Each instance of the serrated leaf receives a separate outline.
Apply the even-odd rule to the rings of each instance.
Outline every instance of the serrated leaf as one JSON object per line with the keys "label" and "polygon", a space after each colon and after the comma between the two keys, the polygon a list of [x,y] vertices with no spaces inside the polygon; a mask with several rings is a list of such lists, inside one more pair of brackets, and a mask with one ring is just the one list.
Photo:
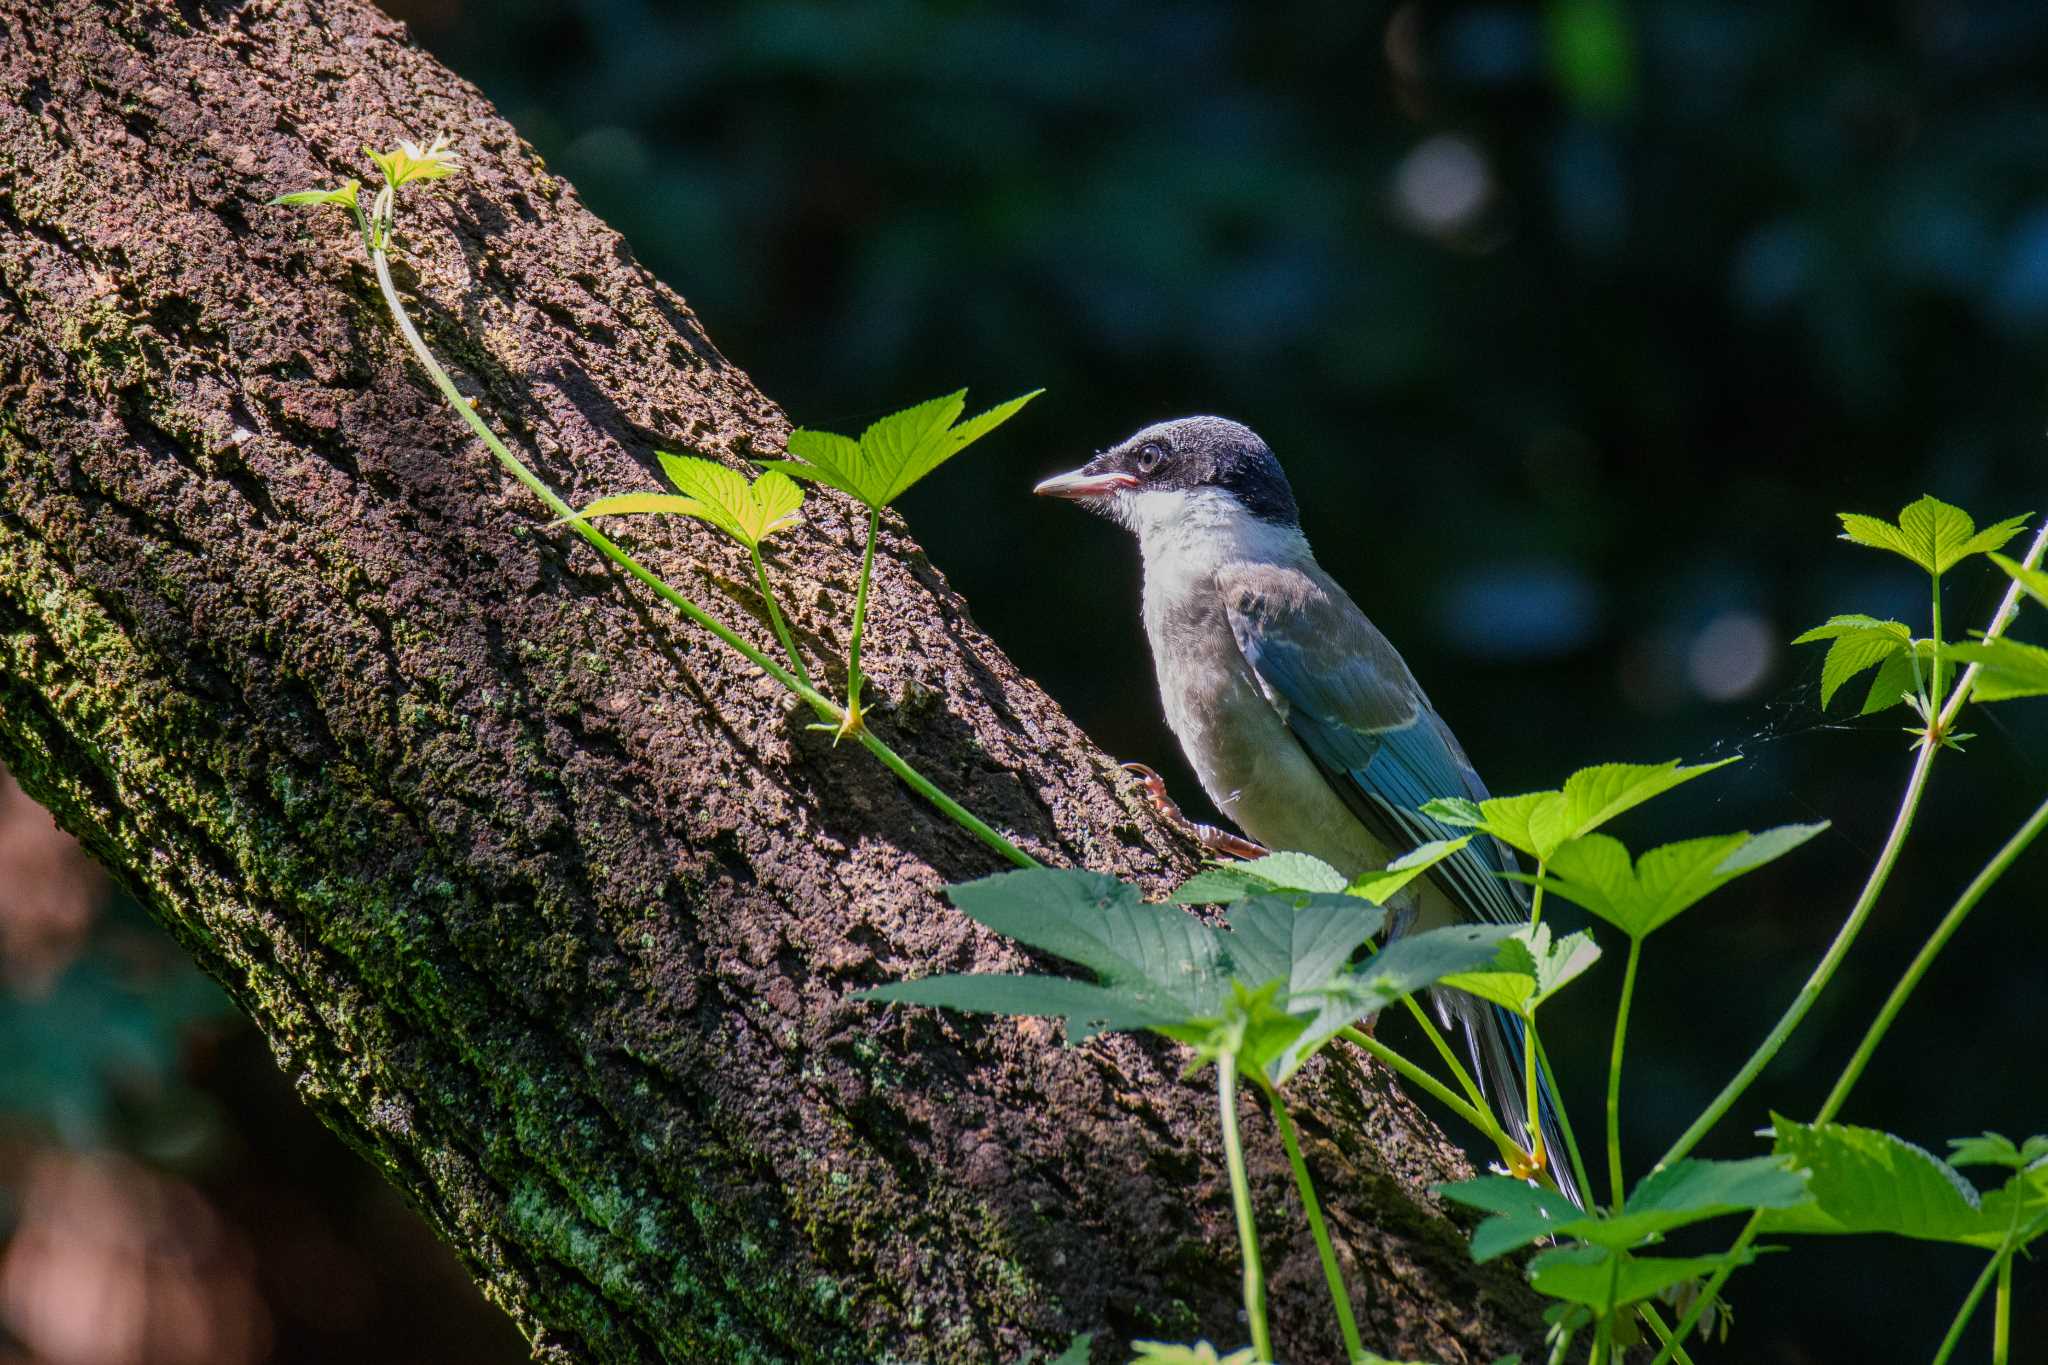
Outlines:
{"label": "serrated leaf", "polygon": [[657,451],[658,458],[671,483],[698,508],[693,511],[679,506],[665,509],[707,519],[748,549],[755,550],[770,536],[796,523],[804,494],[795,482],[778,471],[765,470],[750,482],[742,473],[710,460]]}
{"label": "serrated leaf", "polygon": [[1557,837],[1548,847],[1539,846],[1537,853],[1546,859],[1562,841],[1588,834],[1624,812],[1689,781],[1740,760],[1740,754],[1713,762],[1683,767],[1677,759],[1658,764],[1606,764],[1574,772],[1564,785],[1562,814]]}
{"label": "serrated leaf", "polygon": [[713,520],[710,510],[697,500],[675,494],[653,493],[631,493],[597,499],[580,509],[571,520],[585,520],[596,516],[634,514],[675,514]]}
{"label": "serrated leaf", "polygon": [[1328,864],[1305,853],[1282,852],[1239,863],[1229,863],[1203,869],[1178,888],[1168,901],[1177,904],[1230,904],[1251,896],[1283,891],[1335,893],[1346,890],[1344,877]]}
{"label": "serrated leaf", "polygon": [[1974,1186],[1949,1165],[1913,1143],[1881,1131],[1844,1124],[1806,1125],[1773,1115],[1776,1151],[1810,1172],[1811,1203],[1766,1214],[1764,1229],[1780,1233],[1844,1234],[1880,1232],[1919,1239],[1958,1243],[1989,1249],[1999,1247],[2012,1223],[2010,1206],[1990,1208]]}
{"label": "serrated leaf", "polygon": [[2025,1151],[2002,1134],[1988,1131],[1979,1136],[1948,1140],[1951,1150],[1949,1164],[1956,1167],[1968,1165],[1993,1165],[2020,1169],[2048,1154],[2048,1137],[2037,1136],[2028,1139]]}
{"label": "serrated leaf", "polygon": [[1683,1160],[1650,1175],[1630,1194],[1624,1214],[1614,1217],[1581,1211],[1560,1194],[1505,1177],[1491,1177],[1433,1187],[1447,1198],[1494,1214],[1474,1231],[1471,1247],[1474,1260],[1482,1262],[1551,1236],[1570,1238],[1617,1251],[1632,1248],[1686,1225],[1756,1209],[1793,1207],[1807,1200],[1804,1174],[1790,1169],[1783,1157],[1769,1156],[1736,1161]]}
{"label": "serrated leaf", "polygon": [[1247,1047],[1248,1058],[1279,1086],[1338,1031],[1379,1006],[1380,1001],[1362,1002],[1346,992],[1329,989],[1347,970],[1350,957],[1384,924],[1384,912],[1347,895],[1260,896],[1237,905],[1228,916],[1231,933],[1224,942],[1233,977],[1247,987],[1277,981],[1282,987],[1285,1010],[1299,1021],[1299,1028],[1273,1048]]}
{"label": "serrated leaf", "polygon": [[1568,840],[1581,837],[1628,810],[1664,792],[1741,758],[1739,754],[1720,761],[1687,767],[1676,760],[1647,765],[1613,763],[1582,769],[1572,774],[1560,790],[1489,799],[1476,804],[1457,798],[1434,800],[1422,806],[1422,813],[1445,824],[1478,829],[1542,863]]}
{"label": "serrated leaf", "polygon": [[915,1004],[967,1013],[1058,1018],[1064,1020],[1068,1045],[1078,1044],[1102,1032],[1169,1028],[1185,1018],[1171,1000],[1153,1000],[1146,991],[1121,984],[1115,987],[1050,975],[992,974],[944,974],[884,985],[855,993],[853,999],[885,1003]]}
{"label": "serrated leaf", "polygon": [[1872,715],[1904,702],[1907,697],[1918,695],[1929,676],[1933,650],[1932,641],[1919,641],[1913,649],[1900,651],[1886,658],[1873,676],[1869,690],[1859,710],[1859,715]]}
{"label": "serrated leaf", "polygon": [[1470,835],[1452,839],[1430,841],[1391,862],[1382,870],[1362,874],[1342,888],[1347,894],[1382,906],[1411,881],[1470,844]]}
{"label": "serrated leaf", "polygon": [[349,207],[357,207],[360,182],[351,177],[341,185],[332,189],[312,189],[282,194],[269,201],[270,206],[312,206],[334,204]]}
{"label": "serrated leaf", "polygon": [[1745,832],[1680,841],[1649,850],[1632,864],[1626,847],[1608,835],[1593,834],[1570,841],[1556,849],[1539,884],[1604,919],[1632,938],[1644,937],[1725,884],[1785,854],[1828,828],[1826,821],[1815,824],[1782,826],[1753,836]]}
{"label": "serrated leaf", "polygon": [[955,425],[964,407],[965,389],[878,419],[856,441],[840,435],[801,428],[791,434],[787,449],[802,461],[765,461],[765,465],[797,477],[823,481],[879,511],[943,463],[1011,417],[1042,390],[1035,390]]}
{"label": "serrated leaf", "polygon": [[1986,702],[2048,694],[2048,650],[2001,637],[1967,644],[1955,644],[1944,647],[1944,657],[1982,666],[1973,686],[1972,699]]}
{"label": "serrated leaf", "polygon": [[1359,983],[1348,970],[1349,959],[1384,922],[1382,910],[1341,894],[1284,893],[1259,896],[1233,909],[1226,929],[1207,925],[1174,906],[1142,904],[1137,887],[1087,871],[1036,868],[947,888],[954,904],[980,924],[1095,972],[1099,982],[1007,975],[942,976],[859,992],[854,998],[933,1005],[974,1012],[1043,1014],[1066,1019],[1070,1042],[1110,1029],[1146,1028],[1194,1045],[1212,1057],[1231,1050],[1241,1066],[1279,1085],[1340,1028],[1386,1003],[1383,991]]}
{"label": "serrated leaf", "polygon": [[1345,891],[1346,881],[1342,874],[1330,865],[1308,854],[1297,852],[1276,852],[1246,862],[1240,870],[1265,881],[1273,890],[1336,894]]}
{"label": "serrated leaf", "polygon": [[1269,893],[1274,889],[1271,883],[1246,871],[1243,864],[1229,864],[1201,869],[1172,893],[1167,903],[1186,905],[1227,905],[1255,896]]}
{"label": "serrated leaf", "polygon": [[1441,983],[1499,1005],[1527,1019],[1538,1006],[1587,969],[1600,957],[1600,950],[1589,934],[1581,932],[1554,939],[1547,924],[1510,926],[1510,933],[1501,943],[1490,968],[1446,975]]}
{"label": "serrated leaf", "polygon": [[1191,1346],[1143,1340],[1132,1341],[1132,1349],[1137,1353],[1130,1365],[1251,1365],[1257,1358],[1252,1347],[1246,1347],[1222,1356],[1205,1340]]}
{"label": "serrated leaf", "polygon": [[2042,605],[2048,606],[2048,572],[2038,568],[2029,568],[2021,563],[2001,554],[1994,553],[1989,556],[1997,566],[2018,582],[2026,594]]}
{"label": "serrated leaf", "polygon": [[1384,923],[1384,911],[1344,895],[1266,895],[1238,903],[1228,915],[1227,963],[1233,977],[1250,987],[1277,980],[1290,995],[1324,988],[1346,967],[1351,956]]}
{"label": "serrated leaf", "polygon": [[1865,670],[1879,666],[1897,655],[1909,655],[1912,647],[1910,634],[1902,627],[1894,631],[1890,622],[1880,626],[1843,634],[1833,640],[1823,662],[1821,685],[1822,709],[1831,704],[1833,697],[1846,683]]}
{"label": "serrated leaf", "polygon": [[1218,932],[1175,907],[1143,905],[1136,887],[1101,874],[1079,870],[1039,868],[1006,873],[946,888],[950,900],[972,919],[1014,940],[1090,969],[1111,985],[1143,983],[1159,998],[1171,1001],[1173,1012],[1183,1018],[1203,1018],[1218,1013],[1229,993]]}
{"label": "serrated leaf", "polygon": [[2023,528],[2028,515],[2009,518],[1979,532],[1968,513],[1931,496],[1924,496],[1901,511],[1896,525],[1866,515],[1842,513],[1843,538],[1858,544],[1899,554],[1931,574],[1942,574],[1972,555],[1998,550]]}
{"label": "serrated leaf", "polygon": [[1607,1313],[1620,1306],[1653,1298],[1669,1287],[1714,1273],[1724,1266],[1749,1264],[1757,1253],[1754,1247],[1739,1253],[1682,1258],[1642,1257],[1598,1247],[1582,1246],[1548,1250],[1531,1259],[1528,1271],[1531,1284],[1543,1294]]}
{"label": "serrated leaf", "polygon": [[1835,639],[1843,636],[1871,630],[1882,630],[1896,633],[1902,639],[1910,638],[1910,630],[1901,622],[1881,619],[1862,614],[1839,614],[1829,618],[1823,625],[1811,628],[1793,639],[1791,643],[1795,645]]}
{"label": "serrated leaf", "polygon": [[[1314,1009],[1299,1037],[1276,1056],[1266,1070],[1269,1081],[1280,1085],[1341,1029],[1437,982],[1451,972],[1469,970],[1491,961],[1502,941],[1514,933],[1513,926],[1464,924],[1404,936],[1379,951],[1357,969],[1327,977],[1320,988],[1304,986],[1291,998],[1292,1009]],[[1383,915],[1376,907],[1365,907],[1377,922]]]}
{"label": "serrated leaf", "polygon": [[1587,1220],[1581,1210],[1562,1194],[1507,1176],[1488,1176],[1431,1186],[1434,1192],[1450,1200],[1492,1214],[1475,1229],[1469,1243],[1473,1260],[1480,1264],[1549,1236],[1562,1235],[1564,1227]]}

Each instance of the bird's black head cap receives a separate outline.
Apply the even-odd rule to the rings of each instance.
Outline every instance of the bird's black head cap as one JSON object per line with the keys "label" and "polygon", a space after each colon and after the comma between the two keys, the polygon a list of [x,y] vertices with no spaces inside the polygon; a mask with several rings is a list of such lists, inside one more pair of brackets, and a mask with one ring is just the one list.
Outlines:
{"label": "bird's black head cap", "polygon": [[1193,416],[1150,425],[1095,457],[1084,468],[1039,485],[1039,493],[1073,498],[1085,503],[1112,502],[1116,493],[1151,490],[1186,491],[1213,487],[1229,494],[1253,516],[1279,526],[1298,526],[1298,508],[1285,474],[1266,443],[1247,426],[1218,416]]}

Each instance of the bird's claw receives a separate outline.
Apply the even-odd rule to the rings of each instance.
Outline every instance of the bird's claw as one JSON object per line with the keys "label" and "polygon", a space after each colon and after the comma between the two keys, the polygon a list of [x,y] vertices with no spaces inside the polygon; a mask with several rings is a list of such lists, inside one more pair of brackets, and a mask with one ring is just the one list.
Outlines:
{"label": "bird's claw", "polygon": [[1170,826],[1212,854],[1248,860],[1266,856],[1270,851],[1261,844],[1213,826],[1189,820],[1168,793],[1165,781],[1154,769],[1140,762],[1123,762],[1119,767],[1135,776],[1158,816]]}

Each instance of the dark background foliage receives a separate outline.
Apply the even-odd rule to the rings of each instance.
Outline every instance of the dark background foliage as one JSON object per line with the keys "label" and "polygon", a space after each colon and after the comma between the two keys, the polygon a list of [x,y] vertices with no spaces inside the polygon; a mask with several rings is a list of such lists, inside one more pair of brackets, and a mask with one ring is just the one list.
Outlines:
{"label": "dark background foliage", "polygon": [[[1498,793],[1553,785],[1583,763],[1744,754],[1746,761],[1634,816],[1617,831],[1631,843],[1826,817],[1832,834],[1667,931],[1648,954],[1627,1087],[1630,1160],[1650,1162],[1744,1058],[1817,961],[1884,836],[1907,765],[1903,711],[1865,722],[1819,710],[1817,653],[1785,642],[1835,610],[1902,616],[1924,631],[1926,600],[1909,568],[1832,539],[1837,509],[1887,513],[1928,490],[1990,519],[2048,506],[2048,9],[2020,0],[1899,0],[1861,7],[1557,0],[1550,4],[1036,4],[887,0],[686,6],[643,0],[389,0],[434,52],[478,84],[704,319],[714,339],[802,424],[851,431],[893,408],[967,384],[976,407],[1041,384],[1050,390],[1015,425],[905,500],[913,529],[994,635],[1115,754],[1156,763],[1193,808],[1200,797],[1160,720],[1136,614],[1136,556],[1113,528],[1027,496],[1029,484],[1158,417],[1219,411],[1260,429],[1288,467],[1321,559],[1397,643]],[[2018,868],[1929,978],[1845,1114],[1938,1148],[1949,1135],[2044,1130],[2040,854]],[[2048,708],[2021,702],[1976,714],[1977,742],[1940,765],[1919,830],[1865,939],[1807,1028],[1705,1150],[1743,1155],[1770,1109],[1809,1115],[1906,957],[2048,781]],[[1925,1359],[1979,1264],[1971,1252],[1903,1244],[1806,1242],[1735,1280],[1732,1360]],[[1595,1130],[1615,963],[1557,1004],[1551,1044],[1582,1132]],[[1981,625],[2003,580],[1973,568],[1949,587],[1949,621]],[[2020,1342],[2048,1340],[2048,1284],[2019,1265]],[[216,1145],[259,1142],[234,1127],[275,1116],[228,1084]],[[318,1165],[315,1182],[358,1178],[340,1155]]]}

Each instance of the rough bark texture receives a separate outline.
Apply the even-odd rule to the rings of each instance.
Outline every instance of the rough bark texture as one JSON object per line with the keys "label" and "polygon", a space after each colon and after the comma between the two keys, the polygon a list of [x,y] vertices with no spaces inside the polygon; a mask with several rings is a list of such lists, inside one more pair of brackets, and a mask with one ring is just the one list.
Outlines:
{"label": "rough bark texture", "polygon": [[[0,695],[0,759],[146,901],[257,1022],[308,1104],[414,1199],[545,1354],[564,1359],[1003,1361],[1095,1329],[1100,1360],[1136,1335],[1240,1342],[1234,1240],[1208,1089],[1179,1079],[1174,1049],[1126,1037],[1067,1051],[1052,1028],[847,1004],[858,986],[934,969],[1015,968],[1021,955],[947,909],[937,890],[997,864],[851,746],[832,750],[774,688],[557,531],[439,403],[389,327],[345,216],[264,208],[273,194],[365,173],[359,146],[448,130],[468,163],[460,179],[407,194],[400,274],[426,333],[485,411],[571,500],[654,485],[652,451],[685,446],[733,461],[781,447],[786,420],[482,99],[363,3],[126,4],[0,0]],[[963,605],[893,523],[881,559],[869,650],[887,704],[875,726],[945,787],[1045,858],[1159,881],[1187,864],[1102,756],[973,625]],[[1532,1346],[1531,1304],[1510,1270],[1475,1271],[1423,1184],[1462,1170],[1460,1156],[1377,1074],[1331,1064],[1303,1087],[1304,1126],[1371,1344],[1456,1363]],[[1295,1363],[1338,1358],[1319,1274],[1268,1122],[1246,1103],[1282,1353]],[[828,494],[777,563],[797,629],[819,662],[840,658],[860,525]],[[741,554],[697,527],[635,530],[655,566],[767,645]]]}

